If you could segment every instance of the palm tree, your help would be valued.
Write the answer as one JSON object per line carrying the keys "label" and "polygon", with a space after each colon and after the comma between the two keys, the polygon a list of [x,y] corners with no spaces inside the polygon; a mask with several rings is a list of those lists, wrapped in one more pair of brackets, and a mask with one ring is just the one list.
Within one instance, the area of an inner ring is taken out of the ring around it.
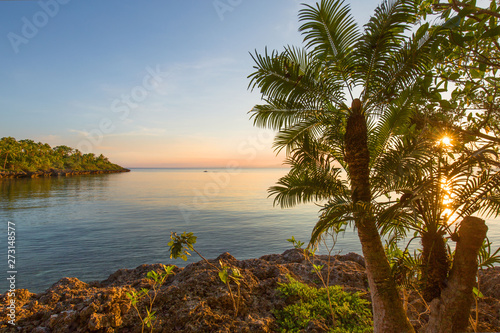
{"label": "palm tree", "polygon": [[[459,220],[478,213],[482,216],[498,216],[500,209],[500,174],[494,166],[499,165],[498,156],[490,143],[465,144],[466,137],[454,137],[455,141],[462,143],[459,147],[444,147],[437,143],[436,129],[424,128],[402,136],[393,136],[391,145],[379,155],[370,171],[371,185],[373,199],[370,205],[380,231],[391,240],[397,241],[414,232],[422,242],[422,254],[413,259],[406,255],[398,260],[411,260],[413,270],[406,272],[408,276],[420,275],[420,289],[426,301],[431,301],[443,295],[445,283],[451,279],[449,258],[453,257],[454,265],[462,260],[458,255],[452,256],[448,251],[445,235],[456,241],[462,225]],[[323,143],[302,140],[299,147],[291,152],[287,161],[292,167],[290,173],[279,180],[278,185],[269,189],[276,197],[274,201],[284,207],[293,206],[302,201],[327,201],[323,206],[321,217],[313,231],[312,240],[316,240],[327,229],[342,229],[342,225],[354,220],[357,212],[350,195],[348,182],[341,177],[341,168],[333,167],[332,149],[324,142],[333,142],[323,138]],[[465,302],[459,306],[454,306],[454,301],[449,301],[447,308],[457,309],[453,323],[458,332],[466,328],[470,305]],[[460,298],[472,297],[472,289],[452,286],[461,293]],[[473,261],[465,264],[474,283],[476,265]],[[393,265],[393,272],[402,278],[400,265]],[[467,249],[472,255],[480,246],[480,241],[475,249]],[[432,311],[432,317],[439,317],[439,311]],[[461,271],[458,275],[463,279],[466,275]],[[468,235],[477,234],[469,230]],[[409,284],[404,278],[401,283]],[[391,200],[396,193],[397,199]],[[479,237],[482,242],[484,235]],[[437,329],[434,325],[430,330]],[[387,121],[381,120],[381,125]]]}
{"label": "palm tree", "polygon": [[[7,170],[6,169],[8,164],[9,164],[9,169],[14,169],[16,168],[15,163],[15,159],[18,157],[19,153],[19,147],[17,141],[12,137],[5,137],[0,140],[0,153],[1,153],[6,157],[3,161],[3,169]],[[7,162],[10,160],[10,163]]]}
{"label": "palm tree", "polygon": [[[467,142],[468,138],[456,133],[454,139],[459,144],[446,146],[428,129],[423,129],[417,140],[413,140],[412,149],[418,146],[427,152],[424,158],[420,158],[417,172],[398,174],[395,161],[378,166],[380,170],[385,168],[387,177],[381,177],[376,181],[385,191],[403,194],[400,199],[383,212],[384,217],[379,218],[379,221],[391,222],[379,225],[383,234],[395,234],[397,240],[411,232],[415,232],[422,242],[420,285],[424,299],[429,302],[441,296],[447,281],[450,277],[450,259],[457,260],[456,256],[448,252],[445,235],[455,241],[460,238],[458,231],[465,218],[477,214],[483,217],[498,216],[500,212],[500,172],[494,167],[500,164],[494,143],[477,141]],[[462,329],[465,329],[468,323],[464,321]]]}
{"label": "palm tree", "polygon": [[306,5],[299,13],[306,49],[286,47],[284,51],[253,55],[256,71],[250,75],[252,88],[259,88],[266,103],[252,109],[255,125],[279,130],[275,143],[277,149],[286,149],[289,162],[292,166],[290,173],[279,181],[279,185],[271,189],[279,203],[285,206],[315,200],[330,200],[313,234],[313,240],[323,232],[334,215],[337,222],[353,220],[357,229],[366,263],[373,307],[375,332],[414,332],[405,314],[377,228],[373,202],[374,194],[370,182],[373,168],[386,149],[401,139],[397,136],[406,130],[418,96],[413,91],[418,83],[416,78],[427,71],[433,63],[430,49],[434,40],[431,35],[425,33],[426,25],[409,38],[406,34],[416,19],[416,1],[384,1],[376,10],[362,33],[358,29],[347,6],[341,1],[325,0],[315,6]]}

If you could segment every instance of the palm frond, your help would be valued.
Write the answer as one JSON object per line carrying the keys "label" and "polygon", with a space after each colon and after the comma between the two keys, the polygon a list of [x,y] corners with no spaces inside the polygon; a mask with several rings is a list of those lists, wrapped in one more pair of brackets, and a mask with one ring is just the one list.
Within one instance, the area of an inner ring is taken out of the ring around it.
{"label": "palm frond", "polygon": [[324,104],[328,104],[333,101],[342,100],[342,95],[339,91],[340,86],[333,81],[324,76],[320,75],[324,64],[307,53],[303,50],[297,48],[289,47],[280,53],[274,50],[270,55],[266,49],[263,55],[256,52],[251,55],[255,63],[254,68],[257,70],[248,76],[250,79],[249,88],[253,89],[258,88],[263,95],[269,100],[280,100],[286,102],[302,103],[309,104],[311,99],[315,105],[319,101]]}
{"label": "palm frond", "polygon": [[[278,151],[286,147],[288,152],[297,147],[299,142],[307,136],[308,139],[323,141],[324,132],[334,123],[338,123],[341,116],[337,113],[333,112],[324,114],[320,112],[311,112],[301,121],[293,124],[281,130],[276,136],[274,146]],[[307,139],[304,143],[307,144]]]}
{"label": "palm frond", "polygon": [[253,125],[264,128],[268,128],[279,131],[283,128],[288,128],[308,118],[312,114],[317,113],[318,109],[311,105],[307,107],[300,103],[288,102],[284,102],[279,100],[275,100],[266,105],[256,105],[250,112],[255,124]]}
{"label": "palm frond", "polygon": [[371,164],[376,163],[378,157],[382,155],[382,153],[388,149],[392,138],[396,135],[402,135],[409,127],[411,118],[414,112],[412,105],[412,101],[409,95],[405,93],[387,107],[382,115],[378,118],[373,127],[369,131],[368,143],[371,156]]}
{"label": "palm frond", "polygon": [[380,196],[386,193],[415,193],[415,189],[422,184],[422,180],[431,178],[433,156],[429,151],[429,147],[426,141],[418,140],[417,138],[401,137],[394,137],[390,145],[377,156],[375,161],[372,165],[372,170],[371,175],[374,197]]}
{"label": "palm frond", "polygon": [[377,226],[381,235],[388,237],[404,238],[407,237],[408,233],[413,231],[422,232],[423,228],[422,229],[423,222],[420,215],[416,214],[412,207],[415,201],[420,199],[416,194],[407,201],[387,202],[378,203],[377,206],[378,207],[376,216],[377,218]]}
{"label": "palm frond", "polygon": [[271,187],[269,190],[270,196],[275,196],[274,204],[279,205],[283,208],[296,206],[297,204],[324,200],[337,195],[346,191],[346,185],[340,178],[340,170],[331,168],[326,162],[324,165],[313,165],[307,168],[302,165],[299,167],[293,167],[287,175],[279,179],[276,186]]}
{"label": "palm frond", "polygon": [[311,236],[310,245],[315,245],[321,239],[322,235],[332,229],[337,230],[343,229],[344,225],[354,224],[356,208],[352,201],[348,192],[345,193],[345,194],[333,197],[329,201],[320,211],[320,217],[313,229]]}
{"label": "palm frond", "polygon": [[489,268],[487,267],[493,268],[496,264],[500,263],[500,248],[497,248],[493,253],[491,247],[492,243],[487,237],[484,241],[482,246],[479,251],[478,256],[478,267],[483,268]]}
{"label": "palm frond", "polygon": [[500,215],[500,172],[491,173],[488,171],[484,171],[478,176],[466,179],[459,179],[455,178],[451,185],[452,189],[452,195],[455,199],[453,205],[459,217],[469,216],[475,213],[481,214],[485,217],[496,216]]}
{"label": "palm frond", "polygon": [[[376,89],[367,90],[364,96],[370,103],[377,104],[390,103],[393,99],[398,97],[398,92],[406,91],[407,89],[422,83],[421,77],[425,75],[434,66],[436,58],[433,51],[442,32],[441,28],[437,27],[427,30],[427,25],[422,25],[420,29],[409,38],[402,40],[402,44],[397,51],[392,52],[386,60],[384,68],[376,74],[377,78],[373,87]],[[422,28],[426,31],[422,33]],[[414,92],[418,91],[417,88]]]}
{"label": "palm frond", "polygon": [[411,22],[415,20],[416,10],[415,1],[397,0],[393,1],[385,0],[376,8],[375,13],[364,27],[364,33],[357,45],[356,49],[356,53],[359,58],[360,62],[358,70],[361,73],[364,85],[364,89],[361,96],[364,101],[368,102],[380,86],[386,86],[385,77],[382,77],[387,70],[387,64],[391,62],[392,55],[400,49],[402,44],[407,38],[404,34],[410,27]]}
{"label": "palm frond", "polygon": [[352,73],[355,67],[356,59],[353,54],[353,48],[360,35],[357,25],[350,13],[350,9],[348,5],[344,5],[343,1],[337,0],[325,0],[317,3],[315,7],[305,4],[303,9],[299,13],[299,20],[303,23],[299,29],[305,36],[304,41],[306,44],[306,48],[310,49],[313,56],[327,64],[325,74],[333,81],[344,82],[352,97],[352,88],[355,84],[354,77]]}

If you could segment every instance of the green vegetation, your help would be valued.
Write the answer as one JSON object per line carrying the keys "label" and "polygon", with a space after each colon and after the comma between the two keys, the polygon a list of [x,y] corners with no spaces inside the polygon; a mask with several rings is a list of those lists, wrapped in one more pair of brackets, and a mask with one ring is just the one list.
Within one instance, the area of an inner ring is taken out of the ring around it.
{"label": "green vegetation", "polygon": [[[179,236],[176,232],[171,232],[170,241],[168,245],[170,248],[170,258],[175,258],[173,259],[181,258],[185,261],[190,254],[189,251],[193,251],[199,255],[208,265],[216,270],[221,281],[225,284],[231,298],[233,306],[233,312],[235,318],[238,314],[241,299],[240,284],[243,277],[241,274],[239,269],[235,267],[230,267],[226,265],[221,261],[219,261],[219,267],[210,262],[199,252],[194,248],[197,238],[192,232],[184,232]],[[235,284],[237,289],[237,295],[235,296],[231,287],[231,283]]]}
{"label": "green vegetation", "polygon": [[[334,307],[330,293],[330,274],[333,266],[336,260],[334,259],[332,264],[332,252],[335,247],[340,230],[336,230],[325,233],[322,237],[323,245],[328,252],[328,258],[326,268],[326,278],[323,273],[325,265],[317,265],[314,263],[315,255],[317,248],[313,248],[309,247],[305,249],[302,249],[304,242],[296,240],[294,236],[286,240],[289,242],[297,249],[301,250],[303,254],[306,261],[313,267],[313,271],[318,277],[321,282],[327,293],[328,304],[330,309],[330,313],[333,325],[335,326],[336,322]],[[331,236],[332,244],[328,245],[326,238],[326,236]]]}
{"label": "green vegetation", "polygon": [[31,172],[57,170],[88,171],[109,170],[122,170],[123,168],[118,165],[111,163],[104,155],[95,156],[93,153],[83,154],[78,150],[65,146],[58,146],[53,148],[49,145],[27,139],[18,141],[14,138],[10,137],[5,137],[0,140],[0,171],[19,172]]}
{"label": "green vegetation", "polygon": [[[350,293],[343,291],[341,286],[331,286],[327,288],[320,288],[312,287],[297,281],[289,276],[289,283],[280,284],[278,290],[289,304],[282,309],[273,311],[281,332],[299,332],[307,327],[310,322],[314,321],[330,327],[329,332],[339,333],[344,332],[360,333],[365,332],[373,332],[373,328],[372,315],[370,309],[370,302],[362,298],[362,293]],[[335,313],[335,323],[333,323],[330,311],[329,298],[331,299],[332,307]]]}
{"label": "green vegetation", "polygon": [[[153,311],[153,307],[158,291],[164,283],[168,276],[170,276],[175,266],[163,266],[165,272],[158,273],[155,271],[151,271],[147,273],[147,277],[152,283],[151,289],[143,288],[138,292],[132,291],[130,293],[126,293],[127,297],[130,299],[132,307],[134,308],[141,321],[142,326],[140,332],[144,332],[145,326],[149,328],[152,333],[156,319],[155,311]],[[144,307],[144,311],[140,311],[140,301],[143,299],[148,299]],[[145,313],[143,317],[143,312]]]}

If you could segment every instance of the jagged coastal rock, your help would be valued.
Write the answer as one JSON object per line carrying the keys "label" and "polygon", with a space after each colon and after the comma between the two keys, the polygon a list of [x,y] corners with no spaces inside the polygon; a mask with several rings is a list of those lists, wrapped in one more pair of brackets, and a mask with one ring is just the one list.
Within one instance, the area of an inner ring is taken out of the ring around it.
{"label": "jagged coastal rock", "polygon": [[[273,332],[278,330],[272,310],[286,305],[284,300],[276,290],[279,284],[288,281],[288,275],[308,284],[316,285],[319,280],[299,249],[290,249],[281,254],[266,255],[258,259],[237,260],[226,252],[210,262],[216,263],[220,261],[229,266],[239,268],[243,277],[241,285],[241,304],[238,316],[234,317],[231,299],[225,286],[221,281],[216,270],[203,261],[191,264],[183,268],[173,267],[174,274],[169,276],[159,291],[153,307],[157,315],[154,332]],[[7,294],[0,296],[0,332],[7,332],[141,332],[141,322],[125,293],[151,287],[151,282],[145,275],[152,270],[162,271],[162,264],[140,266],[134,269],[120,269],[103,281],[86,283],[74,278],[63,278],[43,293],[34,294],[26,290],[16,290],[16,327],[7,324]],[[498,286],[500,279],[500,267],[480,272],[481,291],[485,295],[479,302],[479,332],[492,332],[500,330],[500,294]],[[351,253],[343,256],[335,256],[331,266],[330,285],[342,285],[346,291],[367,291],[367,281],[363,257]],[[425,321],[425,306],[416,295],[411,295],[408,307],[409,315],[414,325],[419,329],[420,321]],[[311,322],[306,332],[323,332],[321,323]],[[326,263],[327,256],[317,256],[315,264]]]}

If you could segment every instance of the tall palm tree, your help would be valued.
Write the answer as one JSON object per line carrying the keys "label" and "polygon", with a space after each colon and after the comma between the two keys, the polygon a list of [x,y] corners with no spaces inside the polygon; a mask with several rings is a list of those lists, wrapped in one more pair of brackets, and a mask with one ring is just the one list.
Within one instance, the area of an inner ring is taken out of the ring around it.
{"label": "tall palm tree", "polygon": [[291,206],[301,202],[324,199],[331,200],[315,230],[314,238],[322,232],[332,216],[350,218],[355,222],[365,258],[373,308],[375,332],[414,332],[405,314],[378,231],[373,202],[374,193],[370,183],[372,170],[388,147],[400,140],[399,135],[407,129],[418,94],[414,93],[419,75],[426,72],[433,63],[431,48],[434,41],[431,35],[425,33],[426,25],[409,37],[408,31],[416,20],[416,1],[383,1],[362,31],[357,28],[348,8],[342,1],[324,0],[314,6],[305,5],[298,15],[302,24],[300,31],[304,34],[305,48],[286,47],[284,51],[253,55],[256,71],[250,75],[252,88],[259,88],[267,104],[255,106],[252,111],[256,126],[269,127],[278,131],[275,142],[277,149],[286,149],[291,171],[271,190],[280,204]]}

